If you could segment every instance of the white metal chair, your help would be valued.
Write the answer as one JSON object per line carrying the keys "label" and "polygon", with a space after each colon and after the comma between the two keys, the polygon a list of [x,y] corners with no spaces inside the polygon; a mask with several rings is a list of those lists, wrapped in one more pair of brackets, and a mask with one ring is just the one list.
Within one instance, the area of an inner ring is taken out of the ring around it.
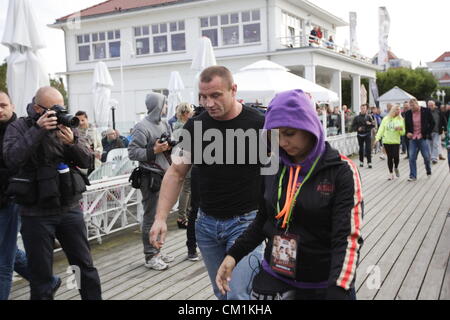
{"label": "white metal chair", "polygon": [[123,158],[128,157],[128,152],[127,148],[119,148],[111,150],[110,150],[107,155],[106,162],[117,162],[122,160]]}

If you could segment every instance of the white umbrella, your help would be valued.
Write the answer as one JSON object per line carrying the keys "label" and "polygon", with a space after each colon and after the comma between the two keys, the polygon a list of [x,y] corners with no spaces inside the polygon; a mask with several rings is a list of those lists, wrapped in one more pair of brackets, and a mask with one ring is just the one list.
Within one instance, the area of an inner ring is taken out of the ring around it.
{"label": "white umbrella", "polygon": [[368,99],[368,94],[366,89],[364,85],[365,84],[361,84],[360,94],[361,98],[361,104],[366,104]]}
{"label": "white umbrella", "polygon": [[27,104],[30,103],[38,88],[49,85],[49,79],[40,55],[39,50],[46,47],[45,43],[42,37],[42,32],[37,20],[36,16],[31,6],[31,1],[27,0],[10,0],[2,43],[9,48],[10,54],[7,60],[8,69],[7,74],[7,81],[8,91],[11,98],[12,102],[16,107],[16,112],[18,116],[23,116],[27,114],[26,109]]}
{"label": "white umbrella", "polygon": [[175,115],[176,111],[176,106],[180,103],[182,102],[181,91],[184,90],[184,85],[180,75],[178,71],[172,71],[170,75],[170,77],[168,87],[169,92],[168,101],[168,106],[167,119],[170,119]]}
{"label": "white umbrella", "polygon": [[192,65],[191,63],[191,68],[197,72],[194,83],[194,91],[192,95],[193,101],[190,102],[196,105],[198,104],[198,91],[199,77],[202,71],[206,68],[217,64],[212,45],[210,39],[206,37],[202,37],[199,41],[198,47],[196,53],[193,58]]}
{"label": "white umbrella", "polygon": [[340,101],[338,95],[334,92],[330,90],[289,72],[287,68],[267,60],[262,60],[241,69],[238,73],[234,74],[234,81],[237,85],[237,97],[247,102],[262,102],[267,105],[276,93],[296,89],[300,89],[310,94],[315,102],[320,103],[326,102],[327,103]]}
{"label": "white umbrella", "polygon": [[106,64],[101,61],[96,64],[94,71],[93,82],[93,97],[94,119],[97,127],[104,128],[108,126],[109,113],[110,109],[110,105],[111,89],[114,85]]}

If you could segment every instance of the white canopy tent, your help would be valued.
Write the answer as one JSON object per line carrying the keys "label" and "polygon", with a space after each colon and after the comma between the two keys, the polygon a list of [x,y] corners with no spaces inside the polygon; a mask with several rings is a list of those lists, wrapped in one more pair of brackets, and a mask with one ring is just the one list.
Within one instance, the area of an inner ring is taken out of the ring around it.
{"label": "white canopy tent", "polygon": [[184,84],[178,71],[172,71],[169,79],[168,90],[169,90],[168,103],[167,119],[169,120],[170,119],[175,115],[176,111],[176,106],[180,103],[182,102],[181,92],[185,89]]}
{"label": "white canopy tent", "polygon": [[380,105],[380,109],[384,112],[386,112],[388,103],[397,104],[402,104],[406,101],[410,101],[408,100],[416,98],[410,94],[402,89],[396,86],[378,98],[379,103]]}
{"label": "white canopy tent", "polygon": [[287,68],[267,60],[262,60],[243,68],[238,72],[233,75],[234,81],[237,85],[237,98],[242,99],[246,102],[259,102],[267,105],[277,93],[289,90],[300,89],[310,94],[315,103],[331,103],[340,101],[338,95],[334,92],[328,89],[318,85],[301,77],[289,72]]}
{"label": "white canopy tent", "polygon": [[109,114],[111,103],[111,90],[114,85],[111,76],[105,63],[101,61],[96,64],[94,71],[92,87],[93,89],[93,102],[94,120],[97,127],[104,129],[108,127],[109,121]]}
{"label": "white canopy tent", "polygon": [[13,104],[16,106],[16,112],[18,116],[25,116],[27,104],[31,102],[38,88],[49,85],[48,75],[44,66],[39,50],[46,47],[45,43],[42,36],[42,31],[37,18],[29,0],[10,0],[9,3],[2,44],[9,48],[10,54],[7,59],[8,70],[7,73],[7,81],[8,91]]}
{"label": "white canopy tent", "polygon": [[195,77],[194,86],[190,102],[195,105],[198,105],[198,91],[199,77],[202,71],[206,68],[217,64],[212,45],[210,39],[206,37],[201,37],[199,41],[198,47],[196,53],[193,58],[191,68],[197,72]]}

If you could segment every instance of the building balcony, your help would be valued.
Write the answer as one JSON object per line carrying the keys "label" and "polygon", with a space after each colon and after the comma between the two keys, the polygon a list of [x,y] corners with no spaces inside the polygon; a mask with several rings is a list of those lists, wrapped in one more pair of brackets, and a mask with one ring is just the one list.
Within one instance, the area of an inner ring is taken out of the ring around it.
{"label": "building balcony", "polygon": [[364,56],[359,53],[355,52],[351,52],[348,48],[338,45],[332,41],[329,41],[325,39],[316,37],[314,36],[302,34],[298,36],[282,37],[278,38],[279,47],[281,50],[285,50],[303,48],[323,48],[332,52],[361,61],[367,63],[372,64],[372,59],[368,57]]}

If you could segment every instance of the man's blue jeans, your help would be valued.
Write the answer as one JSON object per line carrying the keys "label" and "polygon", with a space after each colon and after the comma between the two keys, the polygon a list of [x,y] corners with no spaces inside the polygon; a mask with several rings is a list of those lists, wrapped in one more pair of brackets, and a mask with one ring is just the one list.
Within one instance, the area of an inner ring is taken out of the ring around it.
{"label": "man's blue jeans", "polygon": [[17,248],[17,236],[20,225],[20,218],[18,214],[18,207],[14,204],[9,204],[5,207],[0,209],[0,300],[7,300],[10,293],[13,273],[14,270],[27,280],[29,280],[30,276],[27,264],[27,259],[25,253]]}
{"label": "man's blue jeans", "polygon": [[200,208],[196,222],[196,233],[197,243],[200,250],[212,284],[214,292],[217,298],[221,300],[250,300],[253,278],[259,271],[260,262],[262,261],[263,252],[263,248],[262,244],[240,261],[233,271],[230,286],[231,291],[224,295],[220,293],[215,282],[217,272],[227,252],[231,247],[235,241],[247,228],[256,216],[256,210],[242,216],[238,216],[225,220],[220,220],[206,215]]}
{"label": "man's blue jeans", "polygon": [[410,174],[410,178],[417,178],[417,167],[416,162],[419,151],[420,151],[424,160],[425,167],[426,169],[427,175],[431,175],[430,152],[429,144],[426,139],[417,139],[413,140],[409,140],[409,160]]}

